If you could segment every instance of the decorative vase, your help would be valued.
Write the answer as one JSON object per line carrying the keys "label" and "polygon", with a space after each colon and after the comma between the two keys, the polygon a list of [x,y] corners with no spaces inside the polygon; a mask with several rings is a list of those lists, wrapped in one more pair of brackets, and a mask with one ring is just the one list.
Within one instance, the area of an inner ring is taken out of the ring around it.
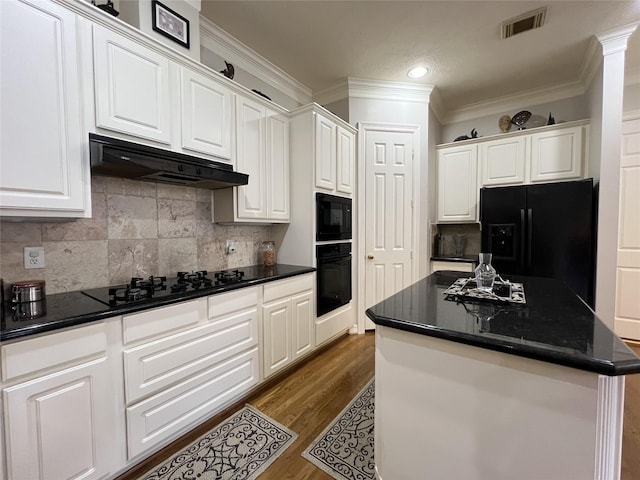
{"label": "decorative vase", "polygon": [[273,267],[276,262],[276,250],[274,241],[264,241],[262,245],[263,258],[263,262],[265,267]]}
{"label": "decorative vase", "polygon": [[475,270],[475,278],[478,289],[485,291],[492,291],[493,284],[496,276],[496,270],[491,266],[492,254],[490,253],[479,253],[479,264]]}

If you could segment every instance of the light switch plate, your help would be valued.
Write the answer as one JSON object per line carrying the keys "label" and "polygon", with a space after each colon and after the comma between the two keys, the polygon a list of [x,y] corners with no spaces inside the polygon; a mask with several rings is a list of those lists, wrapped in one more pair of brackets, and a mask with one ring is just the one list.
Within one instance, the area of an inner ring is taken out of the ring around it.
{"label": "light switch plate", "polygon": [[24,269],[35,269],[44,268],[45,264],[44,247],[24,247]]}

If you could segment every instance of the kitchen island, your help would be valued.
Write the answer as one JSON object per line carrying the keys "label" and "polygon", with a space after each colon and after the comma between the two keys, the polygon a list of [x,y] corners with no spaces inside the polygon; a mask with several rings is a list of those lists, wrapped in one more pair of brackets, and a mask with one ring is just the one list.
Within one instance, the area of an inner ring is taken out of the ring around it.
{"label": "kitchen island", "polygon": [[463,300],[445,296],[443,292],[457,279],[466,275],[459,272],[436,272],[366,311],[376,326],[376,362],[375,461],[379,478],[397,480],[422,478],[503,480],[520,479],[552,480],[583,479],[613,480],[619,478],[625,374],[640,373],[640,360],[565,284],[556,280],[530,277],[507,278],[523,285],[526,298],[524,305]]}

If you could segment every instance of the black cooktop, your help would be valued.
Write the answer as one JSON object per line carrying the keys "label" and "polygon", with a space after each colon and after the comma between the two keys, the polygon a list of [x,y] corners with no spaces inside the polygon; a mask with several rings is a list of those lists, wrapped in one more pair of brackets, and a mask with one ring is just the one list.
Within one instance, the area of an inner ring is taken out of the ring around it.
{"label": "black cooktop", "polygon": [[177,272],[176,277],[168,278],[164,276],[135,277],[131,279],[129,283],[107,287],[98,288],[82,291],[82,293],[109,306],[118,306],[148,302],[156,299],[178,297],[185,293],[209,289],[215,287],[253,280],[247,277],[245,271],[238,269],[213,272],[202,271],[186,272]]}

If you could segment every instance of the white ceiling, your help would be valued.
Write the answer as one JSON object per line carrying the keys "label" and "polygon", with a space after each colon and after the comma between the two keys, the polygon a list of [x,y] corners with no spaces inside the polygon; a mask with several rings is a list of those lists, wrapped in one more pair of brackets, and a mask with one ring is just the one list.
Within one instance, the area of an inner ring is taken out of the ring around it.
{"label": "white ceiling", "polygon": [[[316,93],[332,87],[350,77],[370,80],[412,82],[435,85],[445,110],[449,111],[512,95],[580,81],[594,35],[640,21],[640,0],[558,1],[404,1],[400,0],[372,1],[237,0],[233,1],[203,0],[201,14]],[[548,7],[546,23],[540,28],[501,40],[501,25],[504,21],[544,6]],[[630,40],[626,56],[627,76],[640,77],[640,26]],[[431,73],[419,80],[408,79],[405,72],[417,62],[429,66]]]}

